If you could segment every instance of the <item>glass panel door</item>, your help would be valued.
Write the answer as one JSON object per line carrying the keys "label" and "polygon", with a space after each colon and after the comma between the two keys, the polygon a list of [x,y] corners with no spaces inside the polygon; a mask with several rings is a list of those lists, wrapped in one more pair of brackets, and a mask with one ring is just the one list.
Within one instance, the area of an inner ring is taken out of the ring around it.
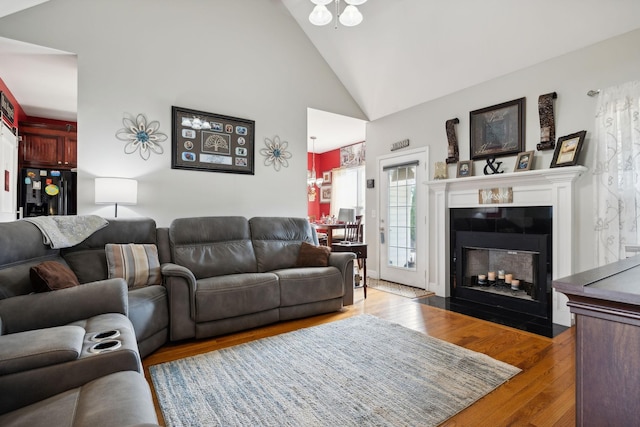
{"label": "glass panel door", "polygon": [[379,248],[380,260],[380,278],[389,281],[427,289],[426,269],[428,258],[426,243],[426,190],[420,191],[420,183],[424,181],[424,172],[426,161],[426,152],[394,157],[380,161],[380,244]]}

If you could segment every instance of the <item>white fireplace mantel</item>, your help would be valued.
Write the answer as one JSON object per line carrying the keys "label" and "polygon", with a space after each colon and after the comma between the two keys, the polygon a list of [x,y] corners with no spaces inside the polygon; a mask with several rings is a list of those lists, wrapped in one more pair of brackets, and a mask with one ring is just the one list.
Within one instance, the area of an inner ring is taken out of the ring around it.
{"label": "white fireplace mantel", "polygon": [[[563,277],[573,274],[575,265],[574,252],[574,182],[588,170],[583,166],[572,166],[567,167],[450,179],[429,181],[425,183],[432,194],[434,202],[430,221],[435,233],[435,259],[433,263],[435,283],[430,283],[430,289],[440,296],[446,297],[450,296],[449,280],[450,276],[449,251],[449,208],[471,208],[496,206],[507,207],[538,206],[552,206],[552,279]],[[571,315],[566,304],[567,299],[563,294],[557,293],[554,288],[552,297],[553,311],[553,323],[571,327]],[[485,204],[479,203],[479,190],[510,187],[513,194],[513,203]]]}

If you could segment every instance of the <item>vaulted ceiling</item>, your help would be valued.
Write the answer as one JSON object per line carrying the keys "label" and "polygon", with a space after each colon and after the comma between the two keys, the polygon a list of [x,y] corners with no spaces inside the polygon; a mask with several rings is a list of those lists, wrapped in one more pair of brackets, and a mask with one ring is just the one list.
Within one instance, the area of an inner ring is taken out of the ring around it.
{"label": "vaulted ceiling", "polygon": [[364,16],[363,22],[355,27],[314,26],[307,20],[313,5],[310,0],[281,0],[370,120],[382,117],[593,44],[640,27],[640,1],[632,0],[370,0],[358,7]]}
{"label": "vaulted ceiling", "polygon": [[[284,5],[330,66],[369,119],[373,120],[449,94],[635,29],[640,28],[640,0],[463,0],[447,1],[425,0],[369,0],[359,7],[364,17],[363,23],[355,27],[334,26],[314,27],[307,19],[314,5],[308,0],[269,0]],[[0,38],[0,75],[18,99],[28,115],[75,121],[77,68],[74,55],[33,46]],[[334,114],[310,110],[307,134],[318,136],[316,151],[320,152],[364,139],[364,125],[361,120],[347,121]],[[0,0],[0,17],[44,2],[49,0]],[[21,60],[19,71],[7,65]],[[58,99],[54,106],[46,104],[52,99]],[[339,134],[325,133],[337,129]],[[26,76],[27,68],[35,71]]]}

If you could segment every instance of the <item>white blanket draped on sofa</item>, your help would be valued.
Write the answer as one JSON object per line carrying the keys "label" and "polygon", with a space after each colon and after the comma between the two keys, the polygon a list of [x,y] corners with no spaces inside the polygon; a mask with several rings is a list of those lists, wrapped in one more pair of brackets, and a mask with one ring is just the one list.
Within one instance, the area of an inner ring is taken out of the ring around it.
{"label": "white blanket draped on sofa", "polygon": [[73,246],[83,241],[95,232],[108,225],[108,221],[100,216],[94,215],[89,215],[81,216],[71,215],[69,216],[45,216],[25,218],[23,220],[32,223],[42,231],[44,244],[48,244],[54,249],[65,248]]}

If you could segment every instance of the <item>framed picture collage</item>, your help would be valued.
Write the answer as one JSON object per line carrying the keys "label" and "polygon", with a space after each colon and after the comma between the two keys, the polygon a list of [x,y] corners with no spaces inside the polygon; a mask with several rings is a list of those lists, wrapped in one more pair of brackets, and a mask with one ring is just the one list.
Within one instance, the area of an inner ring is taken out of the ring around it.
{"label": "framed picture collage", "polygon": [[246,174],[254,175],[255,165],[255,122],[250,120],[183,108],[174,106],[172,110],[172,155],[171,168],[180,169]]}

